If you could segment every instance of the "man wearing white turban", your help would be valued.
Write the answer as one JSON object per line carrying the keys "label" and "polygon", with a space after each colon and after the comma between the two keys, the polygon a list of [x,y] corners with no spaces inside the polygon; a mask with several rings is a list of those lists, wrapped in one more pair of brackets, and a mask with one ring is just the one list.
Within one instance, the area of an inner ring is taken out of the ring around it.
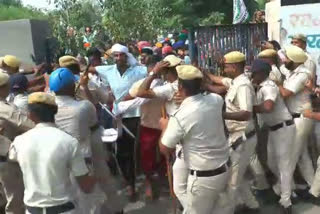
{"label": "man wearing white turban", "polygon": [[[117,104],[127,96],[132,85],[139,80],[145,78],[147,74],[147,68],[144,66],[139,66],[137,61],[129,51],[127,47],[119,44],[114,44],[111,49],[112,54],[115,61],[115,65],[98,66],[90,69],[89,71],[98,74],[103,82],[110,87],[112,93],[114,98],[113,109],[117,109]],[[117,141],[117,152],[116,156],[123,176],[128,186],[128,191],[130,199],[135,199],[135,161],[134,163],[135,140],[124,131],[123,134]],[[140,109],[138,107],[122,115],[124,125],[128,127],[132,133],[136,134],[138,130],[140,118]]]}

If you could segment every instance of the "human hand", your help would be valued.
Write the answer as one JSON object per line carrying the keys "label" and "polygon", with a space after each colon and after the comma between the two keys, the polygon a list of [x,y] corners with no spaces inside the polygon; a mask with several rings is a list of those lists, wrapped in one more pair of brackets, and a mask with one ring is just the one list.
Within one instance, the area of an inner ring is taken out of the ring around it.
{"label": "human hand", "polygon": [[312,115],[313,111],[310,109],[305,109],[303,112],[303,116],[307,118],[311,118],[312,120]]}
{"label": "human hand", "polygon": [[167,118],[161,117],[159,121],[159,123],[161,130],[165,130],[167,127],[169,119]]}
{"label": "human hand", "polygon": [[156,74],[161,73],[159,72],[163,71],[163,69],[168,67],[170,65],[169,62],[161,61],[162,62],[158,62],[153,69],[153,72]]}

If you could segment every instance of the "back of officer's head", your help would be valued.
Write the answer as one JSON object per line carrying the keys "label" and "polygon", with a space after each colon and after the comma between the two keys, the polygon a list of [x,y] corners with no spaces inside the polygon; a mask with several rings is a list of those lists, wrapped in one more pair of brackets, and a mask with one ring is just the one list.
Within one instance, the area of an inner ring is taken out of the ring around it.
{"label": "back of officer's head", "polygon": [[50,91],[54,92],[57,95],[61,95],[74,96],[75,90],[75,84],[76,78],[70,70],[66,68],[59,68],[52,72],[49,79],[49,83]]}
{"label": "back of officer's head", "polygon": [[181,90],[184,95],[187,96],[192,96],[200,93],[201,91],[201,87],[203,75],[201,71],[197,68],[191,65],[181,65],[176,67],[177,72],[179,80],[179,91]]}
{"label": "back of officer's head", "polygon": [[55,97],[47,93],[41,92],[37,92],[30,94],[28,98],[28,104],[29,118],[37,124],[38,123],[47,123],[49,122],[54,123],[55,119],[55,113],[56,115],[58,109],[55,101]]}

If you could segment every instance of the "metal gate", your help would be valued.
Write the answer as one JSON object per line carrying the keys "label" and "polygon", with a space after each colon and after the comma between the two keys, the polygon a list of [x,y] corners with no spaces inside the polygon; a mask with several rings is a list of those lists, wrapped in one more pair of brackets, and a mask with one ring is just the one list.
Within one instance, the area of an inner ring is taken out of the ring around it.
{"label": "metal gate", "polygon": [[247,59],[247,64],[251,64],[255,56],[259,53],[260,47],[261,42],[267,40],[267,23],[261,24],[251,24],[229,25],[222,25],[210,27],[199,27],[194,29],[194,40],[196,44],[196,55],[198,59],[198,64],[200,68],[209,70],[213,72],[217,71],[219,62],[222,58],[227,52],[236,50],[241,52],[245,54]]}

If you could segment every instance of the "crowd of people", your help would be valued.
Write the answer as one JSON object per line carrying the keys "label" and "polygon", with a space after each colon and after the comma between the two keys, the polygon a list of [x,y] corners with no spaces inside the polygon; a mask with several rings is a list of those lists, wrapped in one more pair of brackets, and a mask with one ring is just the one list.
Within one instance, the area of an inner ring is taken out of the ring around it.
{"label": "crowd of people", "polygon": [[[0,161],[1,205],[5,214],[55,214],[60,213],[77,214],[100,213],[121,214],[127,202],[137,200],[136,174],[142,172],[145,176],[145,197],[154,201],[156,189],[166,188],[159,185],[159,179],[169,178],[169,187],[179,202],[183,214],[209,214],[258,213],[260,208],[257,198],[261,193],[262,198],[273,196],[278,201],[282,213],[293,213],[292,204],[299,199],[320,205],[320,157],[316,171],[314,167],[320,152],[319,126],[320,114],[319,90],[316,85],[316,64],[306,50],[307,39],[302,33],[292,37],[292,45],[284,48],[274,41],[262,42],[261,51],[251,65],[246,64],[246,55],[237,51],[232,51],[224,55],[222,75],[218,76],[213,72],[203,71],[190,61],[184,38],[176,46],[165,40],[152,48],[149,42],[139,42],[136,47],[139,51],[139,61],[133,56],[126,45],[115,44],[103,54],[96,48],[91,48],[86,58],[61,56],[57,66],[42,64],[36,67],[34,76],[19,73],[20,60],[15,56],[5,55],[1,60],[0,85]],[[103,137],[112,131],[116,131],[116,139],[109,141]],[[126,188],[126,196],[117,192],[120,181]],[[267,155],[267,162],[263,160],[259,151]],[[122,179],[115,177],[116,171],[120,172]]]}

